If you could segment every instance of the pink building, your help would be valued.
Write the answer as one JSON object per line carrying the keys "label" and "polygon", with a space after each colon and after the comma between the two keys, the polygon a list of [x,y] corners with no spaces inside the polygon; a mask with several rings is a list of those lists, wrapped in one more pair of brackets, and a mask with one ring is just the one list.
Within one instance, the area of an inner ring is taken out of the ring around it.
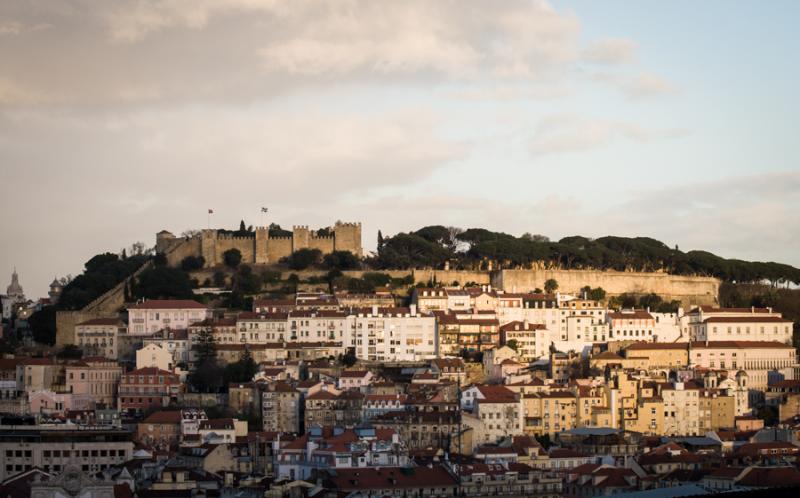
{"label": "pink building", "polygon": [[32,391],[29,395],[29,400],[30,412],[33,414],[41,414],[45,415],[62,414],[69,410],[90,410],[93,406],[93,401],[91,396],[83,394],[64,393],[60,393],[49,390]]}
{"label": "pink building", "polygon": [[65,367],[67,391],[77,395],[87,395],[94,403],[112,407],[116,406],[117,389],[122,373],[122,368],[115,361],[100,357],[89,357]]}
{"label": "pink building", "polygon": [[128,330],[129,335],[148,335],[164,329],[186,329],[191,325],[211,317],[211,311],[204,305],[193,300],[148,300],[128,308],[129,317]]}

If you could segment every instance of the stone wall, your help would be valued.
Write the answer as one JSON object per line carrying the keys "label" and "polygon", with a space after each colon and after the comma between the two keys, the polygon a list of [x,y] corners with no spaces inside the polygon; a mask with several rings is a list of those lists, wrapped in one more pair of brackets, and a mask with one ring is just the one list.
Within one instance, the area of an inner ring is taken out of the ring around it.
{"label": "stone wall", "polygon": [[334,226],[334,236],[335,250],[340,251],[348,251],[360,257],[363,256],[363,252],[361,242],[361,223],[349,223],[337,222]]}
{"label": "stone wall", "polygon": [[135,278],[143,271],[153,266],[152,262],[148,261],[130,276],[80,310],[70,311],[57,311],[56,316],[56,346],[60,347],[65,345],[74,343],[74,329],[77,324],[90,319],[99,318],[117,318],[120,310],[124,305],[124,290],[126,283]]}
{"label": "stone wall", "polygon": [[265,264],[274,263],[300,249],[318,249],[325,255],[337,250],[347,250],[360,257],[364,254],[361,245],[361,223],[348,223],[336,222],[333,235],[325,236],[318,236],[306,226],[294,226],[290,237],[269,237],[267,227],[257,227],[253,237],[239,237],[218,233],[217,230],[205,229],[198,235],[188,240],[177,239],[168,232],[164,231],[157,233],[157,247],[159,252],[174,251],[176,247],[181,247],[180,254],[168,259],[170,265],[177,266],[184,257],[191,255],[204,257],[206,267],[213,267],[224,263],[224,253],[231,249],[238,249],[242,255],[242,262],[248,264]]}
{"label": "stone wall", "polygon": [[716,304],[718,299],[720,280],[715,278],[673,275],[662,273],[625,272],[592,270],[556,270],[535,269],[531,270],[500,270],[492,272],[491,282],[493,286],[508,292],[525,292],[538,288],[543,289],[545,281],[552,278],[558,282],[558,291],[565,293],[578,293],[583,286],[603,287],[609,296],[615,296],[625,293],[643,294],[656,293],[665,300],[679,300],[685,305],[705,304],[709,305]]}
{"label": "stone wall", "polygon": [[267,246],[267,261],[273,263],[277,262],[282,258],[291,254],[292,252],[292,247],[293,237],[281,237],[279,238],[269,238]]}
{"label": "stone wall", "polygon": [[415,279],[415,283],[421,283],[425,284],[435,279],[436,283],[446,286],[450,286],[455,282],[462,286],[468,283],[473,282],[479,285],[491,284],[491,273],[487,271],[448,270],[414,269],[413,274]]}

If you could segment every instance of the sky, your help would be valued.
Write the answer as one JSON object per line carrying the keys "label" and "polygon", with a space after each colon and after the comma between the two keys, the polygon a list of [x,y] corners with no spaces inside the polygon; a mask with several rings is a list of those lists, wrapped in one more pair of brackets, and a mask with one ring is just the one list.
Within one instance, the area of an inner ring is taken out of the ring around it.
{"label": "sky", "polygon": [[238,223],[329,226],[337,220],[362,222],[364,249],[373,250],[378,228],[386,236],[432,224],[478,227],[515,234],[650,236],[683,250],[704,249],[725,257],[800,264],[800,155],[797,129],[800,37],[795,33],[800,3],[793,1],[637,1],[409,0],[404,2],[363,0],[3,0],[0,11],[0,292],[16,266],[28,297],[43,297],[52,278],[80,274],[84,262],[99,252],[117,252],[139,240],[153,246],[158,230],[181,231],[206,227],[209,208],[213,227],[235,228]]}

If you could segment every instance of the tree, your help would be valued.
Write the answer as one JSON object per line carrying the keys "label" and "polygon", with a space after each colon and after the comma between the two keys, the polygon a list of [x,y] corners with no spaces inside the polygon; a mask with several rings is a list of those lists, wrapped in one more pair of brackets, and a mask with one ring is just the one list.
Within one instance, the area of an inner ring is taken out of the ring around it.
{"label": "tree", "polygon": [[320,259],[321,255],[321,251],[318,249],[312,249],[304,248],[294,252],[289,256],[285,258],[287,265],[294,270],[304,270],[313,264],[317,263]]}
{"label": "tree", "polygon": [[188,272],[194,271],[202,269],[205,264],[205,260],[203,256],[193,256],[191,255],[184,258],[181,262],[181,267],[183,271]]}
{"label": "tree", "polygon": [[194,348],[197,359],[194,370],[189,377],[189,383],[197,392],[218,392],[224,379],[223,375],[224,371],[218,364],[214,337],[210,329],[203,328],[199,333],[197,337],[197,342]]}
{"label": "tree", "polygon": [[231,268],[235,268],[241,263],[242,257],[241,252],[235,248],[227,250],[223,253],[223,260],[225,265]]}
{"label": "tree", "polygon": [[507,341],[506,342],[506,346],[516,351],[518,350],[518,344],[516,339],[511,339]]}
{"label": "tree", "polygon": [[345,354],[340,357],[340,361],[342,365],[349,368],[353,366],[357,362],[357,358],[353,349],[348,348],[348,350]]}
{"label": "tree", "polygon": [[41,309],[33,313],[28,319],[28,324],[31,330],[34,340],[38,343],[50,345],[55,344],[56,334],[56,310],[55,306],[46,306]]}
{"label": "tree", "polygon": [[587,285],[580,290],[586,297],[586,299],[597,301],[603,301],[606,296],[606,291],[600,287],[595,288],[591,288],[591,287]]}
{"label": "tree", "polygon": [[360,265],[357,257],[349,251],[334,251],[334,252],[327,254],[323,257],[323,267],[327,269],[349,270],[358,269]]}
{"label": "tree", "polygon": [[551,278],[551,279],[546,280],[544,284],[544,291],[549,294],[552,294],[559,288],[557,280]]}
{"label": "tree", "polygon": [[216,271],[213,275],[213,283],[215,287],[220,288],[225,287],[226,283],[226,276],[224,272],[220,271]]}
{"label": "tree", "polygon": [[133,296],[137,298],[158,299],[190,299],[194,297],[192,284],[187,274],[179,269],[161,266],[145,270],[138,276],[132,290]]}
{"label": "tree", "polygon": [[236,362],[230,364],[225,367],[225,379],[226,383],[247,382],[251,381],[258,370],[258,364],[255,362],[249,349],[246,347],[240,359]]}
{"label": "tree", "polygon": [[251,267],[247,265],[241,265],[239,268],[237,273],[234,278],[233,289],[243,294],[255,294],[261,291],[263,281],[260,276],[253,274]]}
{"label": "tree", "polygon": [[61,359],[78,359],[82,358],[83,354],[82,350],[77,346],[73,344],[67,344],[57,353],[57,357]]}

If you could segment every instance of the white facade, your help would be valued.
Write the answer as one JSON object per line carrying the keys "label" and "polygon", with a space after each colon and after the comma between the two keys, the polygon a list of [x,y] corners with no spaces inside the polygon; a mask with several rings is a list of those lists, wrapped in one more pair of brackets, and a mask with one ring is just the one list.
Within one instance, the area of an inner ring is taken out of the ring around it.
{"label": "white facade", "polygon": [[414,306],[410,309],[404,308],[374,309],[370,312],[349,317],[353,322],[352,337],[345,336],[344,345],[355,344],[355,355],[360,359],[371,361],[389,361],[394,362],[427,360],[438,356],[438,332],[435,316],[418,314]]}
{"label": "white facade", "polygon": [[129,324],[128,331],[129,335],[147,335],[165,329],[186,329],[192,324],[210,318],[212,311],[196,301],[188,300],[150,300],[135,305],[128,308]]}
{"label": "white facade", "polygon": [[173,361],[173,357],[171,353],[157,344],[149,344],[136,351],[136,370],[148,367],[155,367],[161,370],[172,371],[174,366]]}

